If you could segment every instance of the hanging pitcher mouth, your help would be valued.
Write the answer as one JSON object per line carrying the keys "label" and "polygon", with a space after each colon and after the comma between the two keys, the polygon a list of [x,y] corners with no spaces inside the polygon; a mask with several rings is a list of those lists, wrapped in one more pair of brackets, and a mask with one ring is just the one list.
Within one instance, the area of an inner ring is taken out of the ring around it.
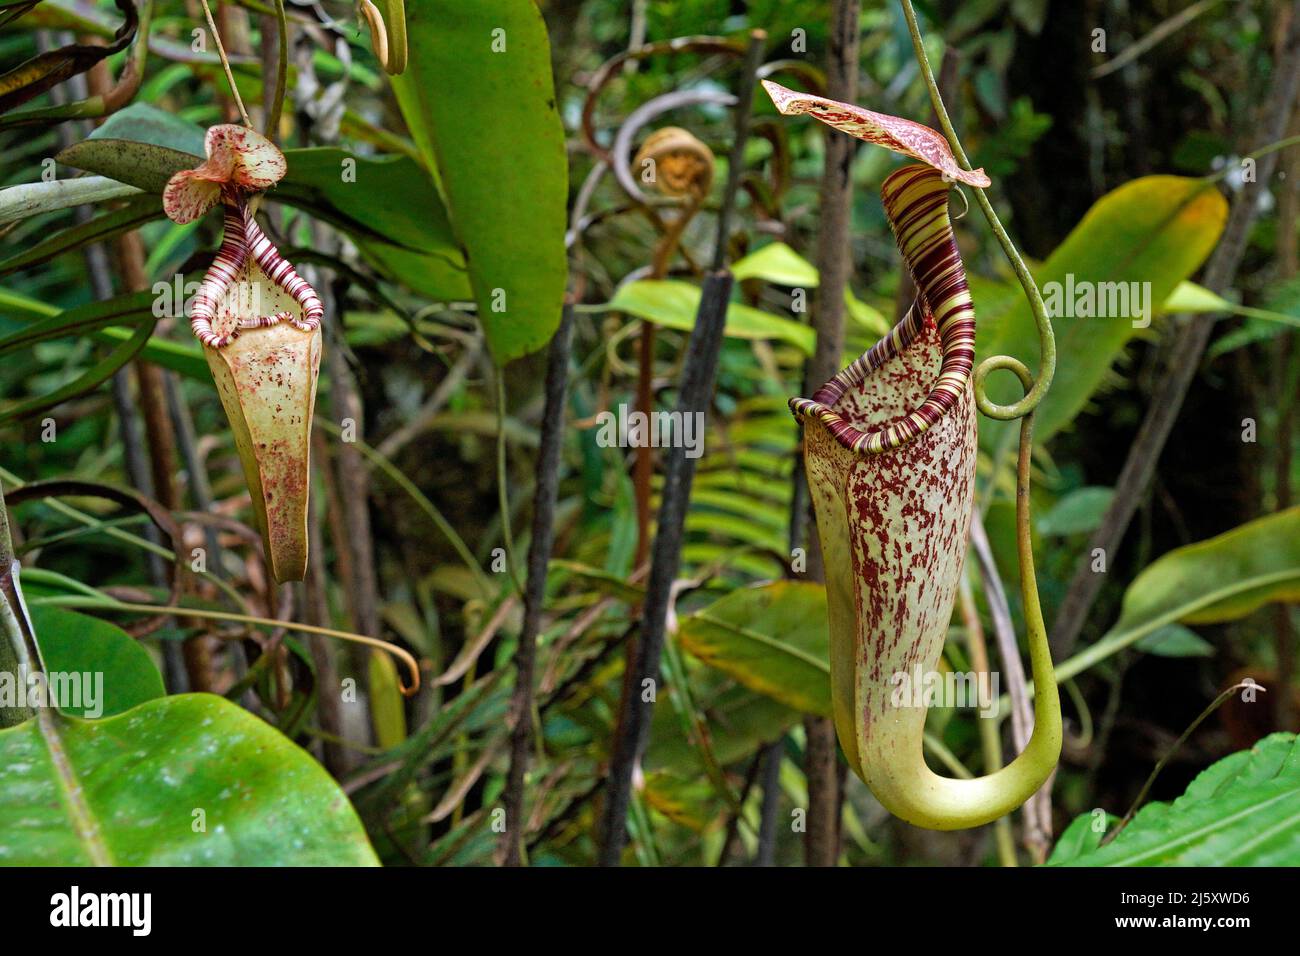
{"label": "hanging pitcher mouth", "polygon": [[951,347],[949,342],[942,341],[942,359],[937,375],[924,400],[909,411],[893,416],[882,424],[865,427],[835,408],[845,397],[862,386],[892,360],[898,358],[928,332],[934,334],[935,323],[919,298],[905,317],[889,333],[855,361],[818,389],[811,398],[791,398],[788,402],[791,412],[802,423],[818,422],[840,446],[858,455],[882,454],[899,449],[927,431],[950,411],[969,384],[973,362],[973,349],[962,345]]}
{"label": "hanging pitcher mouth", "polygon": [[[975,321],[973,303],[948,212],[949,181],[935,168],[915,165],[903,167],[886,178],[881,189],[883,203],[900,250],[918,293],[909,311],[884,338],[815,392],[811,399],[795,398],[788,403],[796,419],[821,422],[841,446],[856,454],[880,454],[905,446],[947,415],[969,386],[974,362]],[[937,376],[920,403],[887,422],[866,427],[852,421],[834,406],[921,338],[927,329],[937,330],[941,355]]]}

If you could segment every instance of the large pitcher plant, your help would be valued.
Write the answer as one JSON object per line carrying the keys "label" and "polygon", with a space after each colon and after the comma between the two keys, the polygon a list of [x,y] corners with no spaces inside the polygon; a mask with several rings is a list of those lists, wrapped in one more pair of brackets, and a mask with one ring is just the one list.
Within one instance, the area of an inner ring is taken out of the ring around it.
{"label": "large pitcher plant", "polygon": [[200,341],[232,429],[272,577],[279,582],[303,579],[306,567],[310,437],[321,351],[322,303],[314,290],[279,253],[257,224],[252,209],[256,195],[278,182],[286,173],[285,157],[273,143],[252,129],[237,124],[210,127],[205,138],[206,161],[197,168],[176,173],[168,183],[163,196],[165,213],[176,223],[192,222],[220,203],[224,216],[224,239],[190,307],[191,328]]}
{"label": "large pitcher plant", "polygon": [[1022,417],[1017,497],[1021,582],[1036,696],[1034,733],[1023,753],[1001,770],[972,780],[941,777],[928,768],[922,752],[926,708],[895,704],[896,674],[934,673],[943,649],[966,552],[974,498],[978,407],[1011,418],[982,397],[983,377],[994,368],[1012,369],[1029,393],[1033,381],[1023,364],[1002,355],[974,369],[975,314],[949,215],[949,192],[954,179],[979,189],[990,184],[983,171],[962,168],[942,135],[920,124],[763,83],[782,114],[809,114],[837,129],[923,161],[897,170],[883,182],[883,205],[918,294],[909,311],[888,335],[809,397],[791,399],[790,408],[803,425],[805,465],[824,559],[829,613],[832,708],[839,741],[850,764],[888,811],[915,825],[945,830],[977,826],[1001,817],[1024,803],[1046,780],[1058,761],[1061,743],[1059,699],[1039,605],[1028,533],[1028,485],[1032,411]]}

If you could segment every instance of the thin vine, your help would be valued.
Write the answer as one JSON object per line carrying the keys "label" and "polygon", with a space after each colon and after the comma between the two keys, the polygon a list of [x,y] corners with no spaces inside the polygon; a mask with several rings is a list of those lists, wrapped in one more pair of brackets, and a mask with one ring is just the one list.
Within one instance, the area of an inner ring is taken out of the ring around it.
{"label": "thin vine", "polygon": [[[997,370],[1008,370],[1019,375],[1012,358],[1005,355],[995,355],[984,360],[975,370],[974,387],[976,403],[982,413],[995,420],[1008,421],[1023,417],[1035,409],[1049,388],[1055,375],[1056,352],[1053,328],[1040,292],[1034,279],[1000,220],[984,190],[976,189],[977,201],[1022,286],[1032,311],[1039,334],[1041,362],[1039,373],[1021,400],[1010,405],[1003,405],[992,402],[985,393],[984,382],[990,372]],[[934,112],[960,166],[969,171],[972,167],[949,117],[926,52],[911,0],[901,0],[916,58],[928,89]]]}

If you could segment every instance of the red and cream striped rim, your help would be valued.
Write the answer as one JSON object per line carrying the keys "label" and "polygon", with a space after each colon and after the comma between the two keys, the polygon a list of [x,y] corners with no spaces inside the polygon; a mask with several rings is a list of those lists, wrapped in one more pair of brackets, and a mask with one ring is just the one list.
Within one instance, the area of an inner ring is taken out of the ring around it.
{"label": "red and cream striped rim", "polygon": [[[221,348],[235,340],[242,331],[269,327],[284,321],[307,333],[319,328],[323,314],[323,306],[315,291],[279,253],[257,224],[243,199],[239,197],[224,200],[224,231],[223,242],[193,301],[190,314],[192,331],[202,344],[214,348]],[[212,326],[217,308],[249,261],[250,255],[270,281],[281,288],[296,301],[302,310],[301,317],[287,311],[274,314],[241,318],[237,326],[225,333],[217,333]]]}
{"label": "red and cream striped rim", "polygon": [[[950,410],[969,382],[974,362],[975,318],[966,276],[948,214],[949,183],[934,166],[911,165],[890,174],[881,188],[884,208],[919,294],[908,313],[884,338],[818,390],[811,399],[795,398],[788,403],[796,417],[820,421],[840,445],[856,453],[877,454],[898,448],[928,430]],[[841,397],[910,345],[927,320],[937,324],[943,354],[938,378],[926,399],[906,416],[883,427],[865,430],[847,420],[833,409]]]}

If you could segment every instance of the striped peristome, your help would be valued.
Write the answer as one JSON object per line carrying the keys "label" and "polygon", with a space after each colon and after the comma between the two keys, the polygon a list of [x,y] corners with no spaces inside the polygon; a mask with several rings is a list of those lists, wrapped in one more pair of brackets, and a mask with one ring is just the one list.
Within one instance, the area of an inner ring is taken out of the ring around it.
{"label": "striped peristome", "polygon": [[[815,392],[811,399],[795,398],[788,403],[797,417],[818,419],[842,446],[857,453],[876,454],[896,449],[928,430],[951,409],[966,388],[973,368],[975,328],[973,304],[948,213],[949,183],[936,168],[913,164],[891,174],[882,186],[883,203],[901,252],[917,288],[917,297],[905,317],[867,352]],[[834,409],[843,396],[908,347],[928,322],[936,326],[943,350],[939,373],[925,400],[904,417],[869,429],[860,428]]]}
{"label": "striped peristome", "polygon": [[[224,210],[224,240],[194,299],[190,309],[191,327],[205,347],[222,348],[236,339],[242,331],[266,328],[285,322],[306,333],[319,329],[324,306],[310,285],[298,275],[258,226],[249,207],[251,196],[278,183],[288,171],[284,156],[271,140],[251,129],[231,123],[210,127],[205,137],[206,160],[196,168],[178,171],[169,180],[163,192],[164,212],[177,224],[197,220],[219,202]],[[260,315],[256,300],[232,306],[228,298],[241,290],[237,284],[242,281],[249,292],[258,289],[256,269],[295,301],[302,315],[287,311]],[[220,333],[214,326],[223,307],[237,319]]]}
{"label": "striped peristome", "polygon": [[[231,199],[224,202],[224,233],[223,242],[193,301],[190,314],[192,331],[202,344],[214,348],[222,348],[238,337],[242,331],[268,327],[285,321],[306,333],[319,328],[323,313],[323,306],[315,291],[280,254],[272,242],[265,236],[245,203]],[[271,282],[280,287],[296,301],[303,311],[301,317],[287,311],[272,314],[241,317],[236,325],[222,334],[213,329],[216,311],[238,277],[250,264],[250,256]]]}

